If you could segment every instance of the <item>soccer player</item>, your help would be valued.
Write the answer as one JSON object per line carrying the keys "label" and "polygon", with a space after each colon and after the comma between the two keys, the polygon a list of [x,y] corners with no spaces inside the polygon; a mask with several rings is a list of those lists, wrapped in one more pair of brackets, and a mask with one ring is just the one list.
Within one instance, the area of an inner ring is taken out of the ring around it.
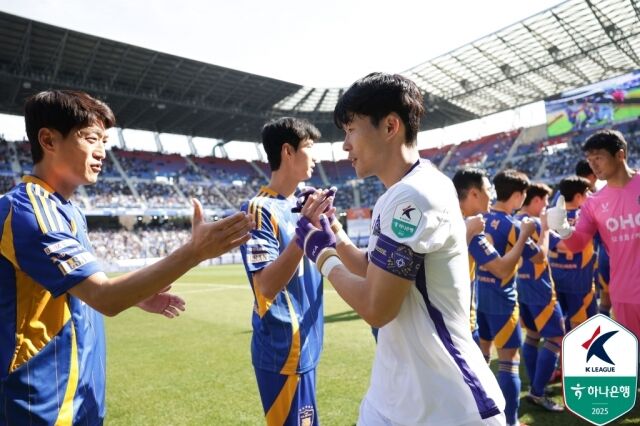
{"label": "soccer player", "polygon": [[[523,223],[519,237],[511,249],[503,257],[499,254],[484,234],[484,219],[482,215],[489,213],[492,196],[492,187],[485,171],[477,168],[466,168],[457,171],[452,179],[457,192],[460,208],[467,224],[467,240],[469,247],[469,253],[471,288],[471,329],[475,341],[479,343],[478,327],[476,314],[477,308],[477,284],[476,269],[481,267],[500,279],[505,279],[512,275],[521,256],[528,239],[533,233],[535,229],[533,222]],[[471,232],[469,223],[479,216],[483,221],[483,228],[477,232]],[[488,347],[484,353],[487,363],[491,359]]]}
{"label": "soccer player", "polygon": [[[565,326],[567,331],[572,329],[597,313],[594,279],[596,256],[593,240],[586,244],[582,251],[575,253],[571,252],[557,235],[551,235],[550,244],[549,260],[558,298],[565,318]],[[574,224],[580,213],[580,208],[589,197],[590,182],[586,178],[571,176],[562,180],[559,184],[559,189],[561,196],[566,202],[568,220],[570,224]]]}
{"label": "soccer player", "polygon": [[[519,375],[519,357],[518,350],[522,344],[521,329],[519,321],[519,310],[515,280],[518,267],[514,266],[504,279],[481,267],[477,270],[478,287],[478,316],[480,343],[483,353],[487,358],[492,342],[497,349],[499,361],[498,382],[503,392],[506,402],[505,414],[508,424],[515,424],[517,420],[521,383]],[[487,224],[485,232],[489,241],[493,244],[499,255],[504,256],[512,249],[521,233],[520,222],[514,218],[513,212],[522,206],[529,183],[527,175],[508,168],[495,175],[493,181],[496,192],[496,201],[485,218]],[[536,244],[529,239],[521,256],[536,263],[544,262],[544,255]]]}
{"label": "soccer player", "polygon": [[637,284],[637,278],[640,274],[640,259],[637,255],[640,251],[640,201],[640,176],[627,165],[627,143],[620,131],[602,130],[596,132],[585,141],[582,148],[591,167],[598,179],[607,181],[607,185],[587,199],[581,208],[580,216],[573,227],[566,220],[566,210],[561,199],[556,207],[549,209],[548,220],[550,228],[558,231],[568,249],[574,252],[581,252],[590,242],[598,231],[610,257],[610,280],[609,291],[614,317],[640,339],[640,288]]}
{"label": "soccer player", "polygon": [[380,328],[370,386],[360,407],[358,425],[427,424],[449,425],[504,424],[503,399],[495,379],[469,332],[469,310],[470,288],[464,223],[451,181],[429,162],[420,160],[416,142],[424,107],[422,93],[412,81],[400,75],[373,73],[354,83],[341,97],[334,111],[334,122],[345,131],[344,148],[359,178],[377,175],[387,189],[375,204],[369,245],[366,254],[356,248],[342,230],[332,231],[327,218],[322,216],[320,229],[312,225],[306,217],[316,217],[324,208],[317,201],[306,204],[296,232],[304,245],[306,255],[316,262],[323,275],[328,277],[341,297],[370,325]]}
{"label": "soccer player", "polygon": [[[269,185],[261,188],[258,194],[242,206],[242,210],[254,217],[256,226],[249,241],[241,247],[242,257],[255,299],[252,320],[253,331],[251,349],[252,359],[267,425],[281,425],[318,424],[315,390],[316,367],[320,356],[323,340],[323,297],[322,276],[295,242],[295,226],[300,215],[291,211],[296,208],[295,191],[299,183],[310,178],[314,167],[312,152],[314,143],[321,137],[317,128],[305,120],[285,117],[266,123],[262,130],[262,141],[272,173]],[[325,209],[331,204],[332,198],[323,197],[321,204]],[[322,194],[312,193],[309,197],[313,200]]]}
{"label": "soccer player", "polygon": [[88,239],[86,218],[69,199],[79,186],[96,183],[105,156],[106,130],[115,124],[115,118],[108,106],[84,93],[68,91],[48,91],[36,94],[27,100],[25,107],[25,121],[34,164],[33,173],[0,199],[0,360],[0,423],[17,425],[40,424],[102,424],[105,416],[105,340],[102,314],[112,316],[134,305],[171,318],[184,309],[184,301],[177,296],[164,292],[172,282],[205,259],[218,256],[248,240],[252,220],[241,213],[215,223],[204,223],[201,204],[194,200],[193,228],[190,241],[165,258],[151,266],[111,279],[100,269]]}
{"label": "soccer player", "polygon": [[[611,305],[608,286],[609,282],[609,257],[598,233],[594,240],[595,248],[597,253],[595,283],[596,281],[596,289],[599,298],[598,309],[599,313],[609,316]],[[590,165],[586,159],[580,159],[576,165],[575,171],[577,176],[586,178],[590,183],[589,189],[591,193],[597,192],[596,185],[597,178],[593,172]],[[556,204],[557,200],[552,204]]]}
{"label": "soccer player", "polygon": [[[556,295],[550,269],[546,256],[549,234],[546,224],[540,218],[548,204],[548,199],[553,191],[547,185],[540,183],[532,183],[528,188],[524,203],[516,218],[523,222],[528,220],[535,224],[535,232],[532,238],[541,248],[545,256],[543,263],[535,264],[528,259],[523,259],[518,271],[517,280],[518,300],[520,307],[520,316],[526,331],[526,337],[521,349],[531,386],[527,399],[531,402],[549,411],[556,412],[564,411],[564,407],[544,395],[544,390],[554,371],[559,354],[564,333],[563,317]],[[539,347],[541,336],[545,339],[543,345]]]}

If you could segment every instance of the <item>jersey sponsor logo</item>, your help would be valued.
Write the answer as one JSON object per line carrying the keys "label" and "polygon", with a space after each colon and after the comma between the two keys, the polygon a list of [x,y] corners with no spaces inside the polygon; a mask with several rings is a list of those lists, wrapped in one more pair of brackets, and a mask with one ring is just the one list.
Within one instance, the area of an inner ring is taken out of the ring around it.
{"label": "jersey sponsor logo", "polygon": [[606,220],[605,224],[607,228],[610,232],[632,228],[640,227],[640,213],[636,214],[635,217],[630,213],[625,216],[614,217],[610,217]]}
{"label": "jersey sponsor logo", "polygon": [[422,218],[422,211],[414,204],[409,201],[396,205],[391,225],[393,233],[400,238],[407,238],[414,235]]}
{"label": "jersey sponsor logo", "polygon": [[50,255],[50,254],[59,252],[64,249],[68,247],[75,246],[79,246],[78,242],[76,240],[72,239],[66,239],[56,243],[48,245],[44,249],[45,254]]}
{"label": "jersey sponsor logo", "polygon": [[268,261],[268,255],[265,253],[259,253],[257,254],[250,254],[248,257],[248,261],[251,263],[260,263]]}
{"label": "jersey sponsor logo", "polygon": [[63,274],[66,275],[86,264],[87,264],[96,260],[95,256],[88,252],[83,252],[67,260],[58,262],[58,267]]}

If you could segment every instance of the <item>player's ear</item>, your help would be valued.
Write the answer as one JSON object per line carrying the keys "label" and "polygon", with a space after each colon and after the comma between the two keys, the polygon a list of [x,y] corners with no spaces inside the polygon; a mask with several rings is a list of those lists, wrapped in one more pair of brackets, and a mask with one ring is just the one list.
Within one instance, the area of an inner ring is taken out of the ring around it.
{"label": "player's ear", "polygon": [[281,152],[281,158],[284,158],[292,155],[293,153],[293,148],[289,143],[285,143],[282,145]]}
{"label": "player's ear", "polygon": [[38,141],[44,153],[45,152],[53,152],[55,149],[54,141],[56,138],[56,134],[57,132],[51,129],[43,127],[38,132]]}
{"label": "player's ear", "polygon": [[395,137],[401,129],[402,121],[400,117],[396,113],[392,112],[382,119],[382,124],[384,125],[384,129],[388,137]]}

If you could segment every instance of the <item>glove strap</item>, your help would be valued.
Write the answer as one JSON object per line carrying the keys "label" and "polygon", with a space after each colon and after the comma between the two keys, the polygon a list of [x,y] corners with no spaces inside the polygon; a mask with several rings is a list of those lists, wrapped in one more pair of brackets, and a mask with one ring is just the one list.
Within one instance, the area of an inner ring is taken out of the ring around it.
{"label": "glove strap", "polygon": [[329,249],[325,251],[331,251],[334,253],[328,253],[325,257],[325,253],[322,253],[318,260],[317,264],[322,275],[328,277],[333,268],[339,265],[343,264],[337,254],[334,249]]}

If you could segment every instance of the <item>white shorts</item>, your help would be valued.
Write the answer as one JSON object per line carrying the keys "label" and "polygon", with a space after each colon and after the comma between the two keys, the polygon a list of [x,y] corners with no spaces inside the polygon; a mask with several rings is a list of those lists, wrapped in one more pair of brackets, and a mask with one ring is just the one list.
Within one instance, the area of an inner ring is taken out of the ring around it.
{"label": "white shorts", "polygon": [[[360,408],[357,426],[410,426],[396,423],[380,414],[365,398],[362,402]],[[503,411],[500,414],[483,420],[466,422],[451,426],[506,426],[506,419]]]}

